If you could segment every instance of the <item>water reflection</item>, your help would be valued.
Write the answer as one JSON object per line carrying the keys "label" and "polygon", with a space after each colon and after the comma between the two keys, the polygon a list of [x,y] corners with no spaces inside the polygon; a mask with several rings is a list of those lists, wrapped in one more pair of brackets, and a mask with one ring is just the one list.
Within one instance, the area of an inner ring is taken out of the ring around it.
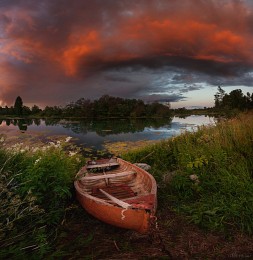
{"label": "water reflection", "polygon": [[65,128],[70,130],[75,133],[80,134],[86,134],[90,132],[94,132],[98,135],[103,137],[114,134],[131,133],[142,132],[146,128],[152,128],[157,129],[165,125],[169,127],[172,121],[172,118],[167,118],[165,119],[121,119],[99,120],[79,120],[53,119],[10,119],[0,120],[0,126],[16,126],[19,130],[23,131],[27,131],[30,126],[57,126]]}
{"label": "water reflection", "polygon": [[114,134],[118,134],[135,133],[144,131],[144,129],[148,127],[157,128],[161,127],[165,125],[170,126],[172,119],[140,119],[136,120],[107,120],[85,121],[81,121],[77,123],[71,122],[62,123],[62,126],[66,128],[71,130],[76,133],[81,133],[96,132],[98,135],[103,137]]}
{"label": "water reflection", "polygon": [[133,119],[87,120],[46,119],[12,119],[0,120],[0,133],[2,132],[11,130],[13,135],[18,135],[15,130],[20,130],[21,133],[37,133],[35,138],[40,138],[44,140],[48,140],[48,137],[59,136],[70,136],[74,138],[77,145],[99,149],[103,148],[104,142],[124,142],[129,141],[134,142],[142,140],[159,140],[169,138],[177,135],[186,130],[192,131],[199,125],[214,124],[214,118],[206,116],[189,116],[185,118],[173,117],[175,118],[157,119]]}

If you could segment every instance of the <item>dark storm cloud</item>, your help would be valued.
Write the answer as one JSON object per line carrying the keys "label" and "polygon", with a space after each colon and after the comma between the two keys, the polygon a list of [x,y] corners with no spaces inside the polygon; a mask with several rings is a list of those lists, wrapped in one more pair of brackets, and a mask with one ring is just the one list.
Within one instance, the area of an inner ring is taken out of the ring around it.
{"label": "dark storm cloud", "polygon": [[111,0],[72,0],[43,0],[39,1],[29,0],[18,0],[6,1],[2,0],[0,4],[0,73],[5,76],[0,77],[0,101],[10,103],[15,97],[17,93],[25,98],[27,102],[44,104],[63,103],[70,99],[76,100],[81,96],[95,98],[103,94],[117,95],[132,98],[153,99],[177,101],[185,99],[181,94],[201,89],[200,83],[207,84],[215,84],[219,82],[226,84],[251,84],[253,60],[252,46],[253,42],[253,22],[252,5],[250,1],[223,0],[216,1],[206,0],[186,0],[178,1],[156,0],[123,0],[119,1]]}
{"label": "dark storm cloud", "polygon": [[203,87],[200,86],[192,85],[188,86],[184,86],[181,90],[180,88],[180,93],[186,93],[190,91],[199,90]]}
{"label": "dark storm cloud", "polygon": [[163,95],[153,94],[149,96],[144,98],[144,101],[151,102],[157,101],[165,103],[168,102],[168,103],[171,102],[178,102],[186,99],[185,98],[185,97],[179,94]]}
{"label": "dark storm cloud", "polygon": [[106,78],[105,79],[108,81],[124,82],[128,82],[129,83],[133,81],[129,79],[130,78],[119,76],[112,75],[108,75],[104,77]]}

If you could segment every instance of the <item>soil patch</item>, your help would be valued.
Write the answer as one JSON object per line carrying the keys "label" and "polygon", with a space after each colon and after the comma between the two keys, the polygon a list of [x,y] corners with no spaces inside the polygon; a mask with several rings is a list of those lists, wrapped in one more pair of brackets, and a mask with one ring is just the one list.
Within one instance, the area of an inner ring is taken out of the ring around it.
{"label": "soil patch", "polygon": [[239,233],[231,234],[228,236],[211,232],[207,232],[188,222],[184,217],[180,216],[168,209],[162,211],[158,211],[158,229],[155,228],[148,234],[143,235],[133,231],[122,229],[108,225],[94,218],[88,214],[79,206],[78,202],[75,202],[75,209],[70,211],[67,216],[60,235],[64,234],[64,239],[58,240],[58,250],[63,251],[64,259],[96,259],[191,259],[253,259],[253,238]]}

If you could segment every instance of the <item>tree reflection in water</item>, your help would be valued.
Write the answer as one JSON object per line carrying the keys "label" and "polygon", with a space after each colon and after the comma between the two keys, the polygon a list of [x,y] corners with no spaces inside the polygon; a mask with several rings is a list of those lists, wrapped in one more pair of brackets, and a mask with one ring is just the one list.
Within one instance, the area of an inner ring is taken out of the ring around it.
{"label": "tree reflection in water", "polygon": [[160,118],[156,118],[154,119],[119,119],[97,120],[87,120],[55,119],[6,119],[0,121],[0,125],[4,124],[7,126],[17,126],[19,130],[24,131],[28,130],[29,126],[34,125],[38,126],[42,125],[49,126],[60,126],[64,128],[69,129],[75,133],[81,134],[85,134],[89,132],[94,132],[98,135],[103,137],[109,135],[113,134],[130,133],[142,132],[146,128],[151,128],[157,129],[164,126],[168,126],[171,124],[172,118],[168,118],[164,119]]}

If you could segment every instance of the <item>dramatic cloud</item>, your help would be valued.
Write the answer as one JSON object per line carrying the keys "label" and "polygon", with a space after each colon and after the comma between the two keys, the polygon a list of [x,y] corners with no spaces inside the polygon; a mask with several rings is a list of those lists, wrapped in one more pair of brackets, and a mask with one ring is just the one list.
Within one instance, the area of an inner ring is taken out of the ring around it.
{"label": "dramatic cloud", "polygon": [[154,0],[85,0],[74,0],[70,2],[66,0],[43,0],[39,1],[29,0],[0,1],[0,103],[12,104],[17,95],[21,95],[26,103],[43,105],[50,104],[63,104],[81,97],[96,98],[104,94],[148,100],[164,100],[174,102],[187,99],[186,94],[203,89],[207,86],[235,86],[239,85],[252,86],[253,50],[253,9],[251,1],[235,0],[184,0],[180,1]]}

